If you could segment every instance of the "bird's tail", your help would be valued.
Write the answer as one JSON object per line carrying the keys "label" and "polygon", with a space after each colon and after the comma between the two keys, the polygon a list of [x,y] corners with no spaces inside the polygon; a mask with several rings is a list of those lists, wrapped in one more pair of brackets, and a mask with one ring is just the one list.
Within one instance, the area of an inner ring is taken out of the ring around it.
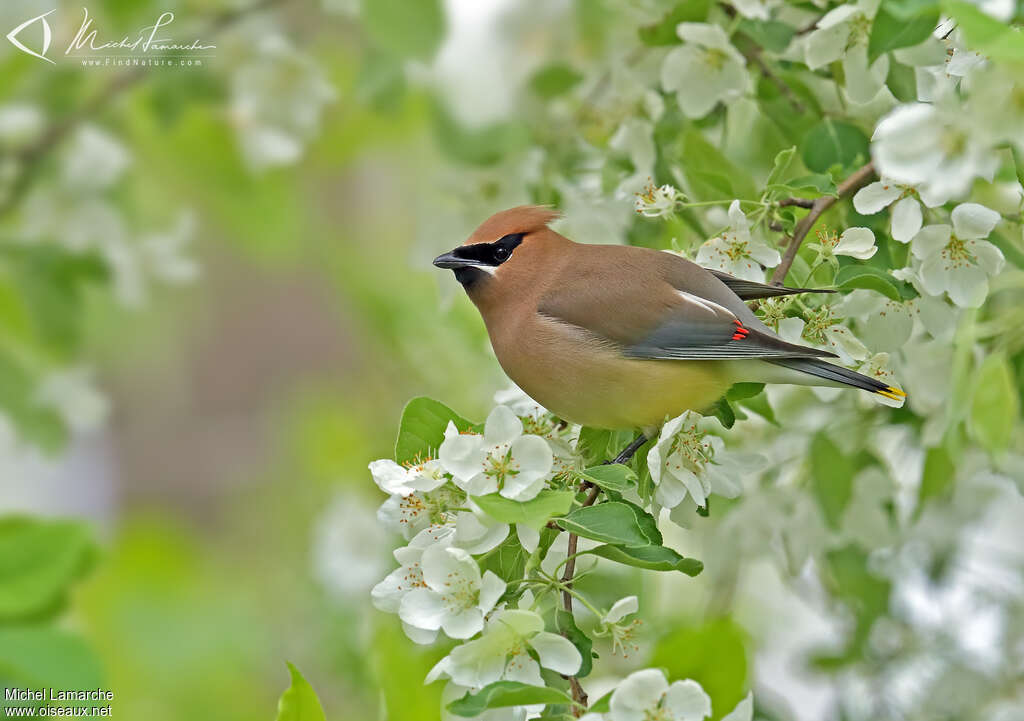
{"label": "bird's tail", "polygon": [[885,397],[895,401],[901,401],[907,396],[903,391],[873,378],[819,359],[805,358],[781,358],[777,359],[764,359],[768,362],[793,370],[811,375],[836,385],[849,386],[865,390]]}

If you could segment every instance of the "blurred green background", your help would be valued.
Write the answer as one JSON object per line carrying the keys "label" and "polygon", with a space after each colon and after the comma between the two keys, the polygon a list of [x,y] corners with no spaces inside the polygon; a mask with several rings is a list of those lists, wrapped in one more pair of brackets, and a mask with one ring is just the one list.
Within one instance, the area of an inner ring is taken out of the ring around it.
{"label": "blurred green background", "polygon": [[[483,419],[495,391],[506,386],[475,310],[429,259],[459,243],[487,214],[523,202],[554,202],[565,210],[568,234],[662,246],[697,236],[685,224],[633,225],[632,199],[601,192],[600,175],[621,174],[625,164],[597,168],[598,190],[586,197],[570,182],[589,172],[577,136],[604,148],[619,122],[643,102],[629,83],[656,84],[657,68],[639,49],[637,27],[654,28],[674,2],[419,0],[298,0],[274,3],[96,0],[88,8],[104,36],[136,31],[167,9],[176,12],[174,34],[217,37],[217,53],[203,69],[153,69],[115,89],[123,70],[43,63],[5,45],[0,51],[1,225],[4,243],[58,235],[61,227],[97,223],[85,246],[116,268],[124,248],[109,244],[115,226],[137,235],[173,226],[184,208],[196,227],[183,252],[198,265],[198,277],[179,285],[171,244],[126,263],[138,273],[153,264],[140,299],[126,302],[116,288],[134,277],[124,271],[82,283],[61,264],[58,295],[38,334],[15,335],[0,351],[10,373],[0,391],[12,398],[66,365],[91,369],[110,410],[105,423],[62,426],[28,405],[16,424],[50,451],[11,443],[0,451],[0,511],[86,518],[101,548],[54,624],[85,639],[96,653],[73,678],[98,679],[115,693],[114,716],[122,719],[270,718],[287,679],[285,660],[293,661],[316,688],[331,719],[437,719],[441,685],[423,686],[422,676],[448,648],[417,648],[405,638],[396,619],[372,610],[367,591],[391,569],[394,543],[373,521],[381,497],[365,469],[369,460],[391,456],[394,431],[404,403],[417,394],[437,397],[469,418]],[[756,651],[762,674],[757,697],[780,718],[811,718],[830,705],[830,689],[858,681],[807,670],[800,654],[837,643],[850,617],[827,618],[823,591],[793,569],[791,581],[821,603],[800,601],[765,563],[739,578],[733,554],[757,548],[758,505],[704,538],[679,539],[679,545],[725,570],[713,576],[656,583],[638,573],[615,576],[622,588],[644,590],[654,618],[642,637],[642,657],[680,677],[697,677],[715,700],[716,710],[729,710],[753,682]],[[859,611],[873,619],[885,612],[889,589],[869,573],[865,554],[850,549],[829,557]],[[731,157],[761,168],[788,142],[760,119]],[[0,11],[3,29],[53,8],[46,2],[7,0]],[[53,48],[63,48],[82,19],[77,3],[59,3]],[[85,187],[61,181],[82,146],[87,160],[117,177],[108,184],[87,164]],[[128,156],[122,169],[111,147],[88,148],[78,131],[100,127]],[[67,121],[67,131],[35,157],[19,151]],[[581,110],[561,97],[584,80],[591,97]],[[800,511],[768,492],[760,502],[800,521]],[[40,659],[41,675],[67,673],[68,657]],[[746,546],[719,547],[743,522]],[[98,402],[84,391],[76,412],[88,415]],[[33,265],[31,282],[44,286],[53,279]],[[4,294],[0,318],[15,326]],[[530,142],[548,148],[541,160],[531,154]],[[636,659],[610,661],[625,673]]]}

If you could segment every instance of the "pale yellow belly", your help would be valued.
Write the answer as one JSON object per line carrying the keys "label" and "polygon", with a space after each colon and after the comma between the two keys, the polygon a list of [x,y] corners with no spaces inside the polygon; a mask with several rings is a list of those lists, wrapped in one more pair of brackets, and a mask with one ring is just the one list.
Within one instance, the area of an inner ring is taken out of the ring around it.
{"label": "pale yellow belly", "polygon": [[674,417],[687,410],[705,410],[725,393],[731,382],[726,364],[716,361],[641,360],[625,358],[618,351],[583,334],[553,328],[532,337],[529,347],[523,345],[513,348],[495,344],[499,361],[508,375],[530,396],[561,418],[588,426],[617,429],[658,427],[667,417]]}

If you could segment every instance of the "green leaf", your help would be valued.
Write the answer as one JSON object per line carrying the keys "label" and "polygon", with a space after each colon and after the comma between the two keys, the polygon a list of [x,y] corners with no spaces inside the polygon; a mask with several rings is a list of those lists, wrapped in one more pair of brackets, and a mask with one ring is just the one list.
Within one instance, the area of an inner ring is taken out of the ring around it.
{"label": "green leaf", "polygon": [[564,94],[580,83],[583,79],[582,74],[566,64],[560,63],[552,63],[540,69],[534,73],[530,80],[530,88],[535,94],[544,99],[550,99]]}
{"label": "green leaf", "polygon": [[293,664],[286,663],[291,677],[291,686],[280,696],[276,721],[326,721],[325,714],[315,691]]}
{"label": "green leaf", "polygon": [[508,537],[498,546],[479,558],[481,571],[490,570],[501,578],[507,581],[519,580],[523,577],[527,562],[530,556],[518,541],[517,533],[510,533]]}
{"label": "green leaf", "polygon": [[545,488],[534,498],[528,501],[522,502],[505,498],[497,493],[473,497],[474,502],[488,515],[498,521],[509,524],[521,523],[538,530],[545,525],[550,518],[567,514],[576,495],[571,491],[556,491]]}
{"label": "green leaf", "polygon": [[916,75],[914,68],[896,61],[893,57],[890,63],[886,84],[897,99],[903,102],[916,102],[918,97]]}
{"label": "green leaf", "polygon": [[615,562],[648,570],[665,572],[672,571],[678,571],[690,576],[697,576],[703,570],[703,563],[699,560],[682,556],[672,549],[659,545],[631,547],[617,545],[605,544],[584,552],[602,557]]}
{"label": "green leaf", "polygon": [[692,679],[699,683],[712,700],[713,718],[721,718],[745,696],[747,675],[746,632],[729,617],[718,616],[700,626],[688,626],[678,623],[656,640],[651,656],[645,665],[663,668],[670,679]]}
{"label": "green leaf", "polygon": [[839,528],[843,512],[848,504],[852,494],[852,484],[854,473],[853,464],[824,433],[819,433],[812,440],[810,448],[811,480],[811,488],[829,526],[834,529]]}
{"label": "green leaf", "polygon": [[805,165],[815,173],[824,173],[835,164],[848,167],[858,161],[869,157],[869,142],[867,136],[857,127],[851,124],[826,117],[811,129],[806,136],[801,146],[801,155]]}
{"label": "green leaf", "polygon": [[779,21],[770,20],[766,21],[745,19],[739,23],[739,30],[752,39],[756,44],[769,51],[779,53],[785,51],[797,29],[792,26]]}
{"label": "green leaf", "polygon": [[579,473],[586,480],[607,491],[622,493],[637,484],[637,475],[632,469],[622,464],[604,464],[585,469]]}
{"label": "green leaf", "polygon": [[999,453],[1007,449],[1015,431],[1019,413],[1019,400],[1012,370],[1004,355],[997,353],[986,357],[978,372],[968,418],[968,431],[975,440],[992,453]]}
{"label": "green leaf", "polygon": [[793,146],[779,152],[775,157],[772,169],[766,181],[766,187],[774,183],[779,182],[789,167],[796,152],[796,147]]}
{"label": "green leaf", "polygon": [[779,190],[791,193],[807,190],[812,190],[822,195],[838,196],[837,186],[830,176],[823,174],[809,174],[789,179],[779,183],[774,183],[768,186],[768,190]]}
{"label": "green leaf", "polygon": [[682,22],[700,22],[706,19],[711,4],[709,0],[685,0],[678,3],[655,24],[639,28],[638,34],[642,43],[649,46],[675,45],[681,42],[676,32],[677,25]]}
{"label": "green leaf", "polygon": [[729,429],[733,427],[737,418],[735,411],[726,398],[721,398],[711,408],[712,413],[722,424],[725,428]]}
{"label": "green leaf", "polygon": [[40,688],[83,689],[102,687],[104,683],[101,663],[91,648],[82,638],[65,630],[46,626],[13,626],[0,628],[0,678],[12,685]]}
{"label": "green leaf", "polygon": [[761,394],[751,398],[745,399],[739,402],[740,406],[755,413],[774,425],[779,425],[777,421],[774,413],[765,394]]}
{"label": "green leaf", "polygon": [[24,517],[7,517],[0,520],[0,623],[37,617],[55,611],[63,601],[70,585],[86,573],[95,559],[96,549],[90,532],[84,524],[66,521],[41,521]]}
{"label": "green leaf", "polygon": [[872,265],[862,264],[850,264],[842,267],[836,276],[835,284],[838,289],[868,289],[882,294],[894,301],[902,301],[903,297],[898,286],[900,282],[882,269]]}
{"label": "green leaf", "polygon": [[689,188],[694,200],[701,201],[743,199],[754,199],[760,196],[750,175],[735,165],[714,146],[708,142],[698,130],[691,128],[684,133],[679,161],[682,163]]}
{"label": "green leaf", "polygon": [[586,465],[595,465],[607,459],[609,454],[608,449],[613,433],[609,430],[583,426],[580,431],[576,448],[578,454]]}
{"label": "green leaf", "polygon": [[661,543],[661,535],[652,516],[638,507],[625,501],[611,501],[592,506],[577,508],[567,516],[556,521],[564,529],[579,536],[607,543],[629,546],[644,546]]}
{"label": "green leaf", "polygon": [[592,669],[593,659],[593,641],[577,627],[572,613],[564,609],[559,609],[556,614],[556,626],[561,634],[567,638],[577,649],[581,653],[582,661],[579,671],[575,674],[577,678],[583,678],[589,675]]}
{"label": "green leaf", "polygon": [[449,158],[460,163],[477,166],[493,166],[508,156],[528,146],[530,142],[529,133],[526,127],[519,119],[512,116],[508,120],[479,127],[463,127],[440,102],[433,106],[434,128],[439,147]]}
{"label": "green leaf", "polygon": [[898,17],[888,11],[884,5],[878,9],[873,22],[868,46],[869,62],[873,63],[876,58],[885,53],[897,49],[916,45],[928,39],[938,24],[939,14],[937,7],[925,8],[908,17]]}
{"label": "green leaf", "polygon": [[941,499],[950,497],[955,478],[955,467],[952,459],[946,449],[940,446],[928,449],[926,453],[918,495],[918,504],[914,515],[919,515],[926,503],[933,499]]}
{"label": "green leaf", "polygon": [[834,595],[846,603],[855,616],[857,624],[850,643],[852,649],[860,649],[868,639],[874,620],[888,611],[891,586],[888,580],[876,576],[869,568],[866,552],[854,545],[850,545],[831,551],[826,554],[827,580]]}
{"label": "green leaf", "polygon": [[982,11],[975,5],[957,0],[944,3],[945,12],[956,20],[958,28],[965,37],[966,46],[987,56],[992,61],[1024,61],[1024,35],[1012,25],[993,18]]}
{"label": "green leaf", "polygon": [[431,58],[440,46],[445,33],[445,19],[441,0],[417,0],[411,3],[404,0],[363,0],[361,11],[362,25],[372,40],[383,49],[399,57]]}
{"label": "green leaf", "polygon": [[755,396],[761,393],[765,387],[765,383],[753,383],[746,382],[733,384],[725,395],[727,399],[735,401],[747,399]]}
{"label": "green leaf", "polygon": [[442,403],[426,397],[417,397],[410,401],[403,410],[395,450],[395,461],[400,464],[434,456],[444,438],[444,432],[449,421],[453,422],[461,432],[468,430],[472,424]]}
{"label": "green leaf", "polygon": [[589,712],[598,713],[607,713],[610,709],[610,702],[613,691],[609,691],[598,699],[589,705],[588,710]]}
{"label": "green leaf", "polygon": [[453,714],[464,717],[476,717],[488,709],[537,704],[571,704],[572,700],[567,694],[555,688],[530,685],[514,681],[498,681],[486,686],[476,693],[468,692],[462,697],[450,703],[447,709]]}

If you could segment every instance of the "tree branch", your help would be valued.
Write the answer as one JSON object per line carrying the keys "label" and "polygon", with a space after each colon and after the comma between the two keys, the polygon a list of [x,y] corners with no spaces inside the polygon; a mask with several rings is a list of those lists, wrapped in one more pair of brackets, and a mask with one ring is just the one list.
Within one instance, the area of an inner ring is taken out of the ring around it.
{"label": "tree branch", "polygon": [[[573,613],[572,596],[568,589],[571,587],[575,570],[578,536],[571,532],[568,537],[567,560],[564,572],[561,581],[567,587],[562,593],[563,608],[569,613]],[[568,678],[573,698],[580,706],[573,709],[573,714],[577,717],[581,716],[588,703],[588,696],[574,674]],[[589,494],[582,504],[582,507],[592,506],[600,493],[600,487],[585,482],[579,489],[590,488]],[[564,634],[568,639],[568,634]]]}
{"label": "tree branch", "polygon": [[[793,235],[789,240],[782,260],[773,273],[771,282],[776,285],[782,285],[793,263],[803,241],[812,227],[821,215],[839,200],[847,196],[858,189],[870,179],[875,173],[873,163],[869,162],[849,176],[837,189],[837,196],[823,196],[816,199],[812,202],[809,213],[797,223]],[[791,205],[800,205],[795,202]]]}
{"label": "tree branch", "polygon": [[[569,590],[572,586],[576,563],[576,556],[578,544],[578,536],[571,532],[568,537],[567,558],[564,572],[561,581],[565,587],[562,593],[563,608],[572,615],[573,610],[572,596]],[[573,698],[579,705],[573,709],[574,716],[578,717],[582,715],[587,706],[588,698],[576,675],[568,677]],[[642,432],[612,460],[603,462],[606,464],[616,464],[628,462],[636,452],[648,440]],[[597,486],[585,481],[580,487],[580,492],[589,488],[589,492],[581,507],[592,506],[596,501],[601,489]]]}

